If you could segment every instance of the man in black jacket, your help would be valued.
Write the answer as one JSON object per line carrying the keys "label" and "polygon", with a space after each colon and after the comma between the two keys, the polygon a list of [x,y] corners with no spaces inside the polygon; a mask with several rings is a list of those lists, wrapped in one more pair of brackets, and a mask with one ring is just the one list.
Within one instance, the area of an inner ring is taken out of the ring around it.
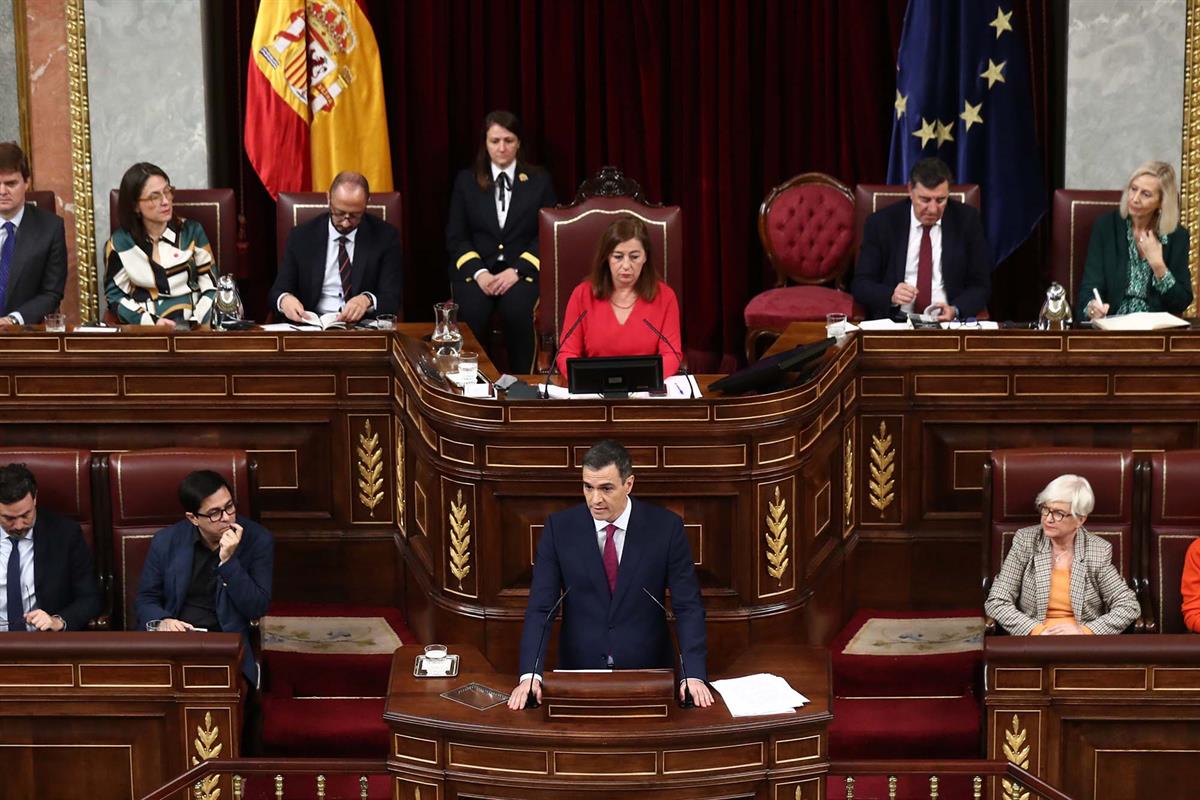
{"label": "man in black jacket", "polygon": [[940,321],[976,316],[989,303],[992,258],[977,209],[949,199],[951,174],[946,164],[936,157],[919,160],[910,173],[908,201],[896,203],[871,215],[866,221],[852,284],[854,299],[864,307],[868,319],[891,317],[895,311],[922,313],[932,305]]}
{"label": "man in black jacket", "polygon": [[338,313],[338,321],[354,323],[366,316],[399,313],[402,283],[400,239],[396,227],[365,213],[369,195],[369,186],[364,176],[352,172],[341,172],[334,178],[329,191],[329,211],[292,230],[288,237],[280,268],[269,295],[270,305],[293,322],[303,322],[306,314]]}
{"label": "man in black jacket", "polygon": [[78,523],[37,507],[37,485],[33,474],[22,464],[10,464],[0,468],[0,566],[0,631],[53,631],[85,629],[89,621],[102,611],[103,601],[90,553]]}

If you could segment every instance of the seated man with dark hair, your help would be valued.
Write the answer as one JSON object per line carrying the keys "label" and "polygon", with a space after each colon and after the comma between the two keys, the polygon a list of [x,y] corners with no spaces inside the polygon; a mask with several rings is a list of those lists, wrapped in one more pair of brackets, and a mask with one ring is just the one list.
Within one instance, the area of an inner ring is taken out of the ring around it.
{"label": "seated man with dark hair", "polygon": [[135,603],[138,629],[157,621],[157,631],[203,630],[241,633],[246,644],[244,670],[254,685],[258,680],[248,640],[249,622],[265,614],[272,598],[273,542],[271,533],[256,522],[238,515],[229,484],[219,473],[203,470],[190,473],[179,486],[179,497],[185,512],[183,520],[155,534],[142,573]]}
{"label": "seated man with dark hair", "polygon": [[33,474],[22,464],[10,464],[0,468],[0,566],[0,630],[15,632],[81,630],[103,610],[103,599],[90,552],[77,522],[37,507],[37,484]]}
{"label": "seated man with dark hair", "polygon": [[932,305],[940,322],[975,316],[986,307],[990,296],[992,257],[977,209],[949,199],[950,169],[938,158],[925,158],[917,162],[910,171],[909,200],[897,203],[873,213],[866,221],[852,283],[853,296],[864,308],[868,319],[887,318],[897,311],[922,313]]}
{"label": "seated man with dark hair", "polygon": [[26,194],[31,184],[29,163],[21,148],[13,142],[0,143],[0,328],[14,325],[42,323],[44,317],[58,308],[63,296],[67,273],[67,255],[63,220],[53,212],[42,210],[26,203]]}

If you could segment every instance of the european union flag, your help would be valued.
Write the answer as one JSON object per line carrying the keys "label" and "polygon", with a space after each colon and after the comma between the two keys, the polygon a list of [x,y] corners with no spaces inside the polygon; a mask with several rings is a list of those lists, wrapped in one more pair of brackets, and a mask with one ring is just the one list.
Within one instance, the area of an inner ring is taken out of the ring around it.
{"label": "european union flag", "polygon": [[1046,201],[1040,156],[1036,147],[1026,41],[1013,29],[1024,25],[1013,17],[1017,4],[1009,0],[910,0],[906,13],[897,66],[897,86],[888,178],[890,183],[907,183],[910,168],[919,158],[937,156],[948,164],[960,183],[980,184],[983,222],[997,264],[1023,242],[1046,211]]}

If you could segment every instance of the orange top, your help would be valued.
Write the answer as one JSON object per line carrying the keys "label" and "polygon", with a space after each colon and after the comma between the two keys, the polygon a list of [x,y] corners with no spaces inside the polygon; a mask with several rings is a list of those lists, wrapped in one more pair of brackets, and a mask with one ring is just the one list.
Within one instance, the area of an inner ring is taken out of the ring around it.
{"label": "orange top", "polygon": [[1191,543],[1185,557],[1181,580],[1182,610],[1185,625],[1191,631],[1200,633],[1200,538]]}
{"label": "orange top", "polygon": [[[1052,569],[1047,611],[1045,620],[1031,631],[1031,635],[1039,635],[1052,623],[1065,620],[1075,622],[1070,597],[1070,582],[1071,568]],[[1079,626],[1087,633],[1092,633],[1084,626]]]}

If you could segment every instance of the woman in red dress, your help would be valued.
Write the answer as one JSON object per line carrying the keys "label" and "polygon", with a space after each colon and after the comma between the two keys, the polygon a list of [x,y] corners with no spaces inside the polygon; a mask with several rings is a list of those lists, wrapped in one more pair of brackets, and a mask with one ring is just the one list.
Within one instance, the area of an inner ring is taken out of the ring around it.
{"label": "woman in red dress", "polygon": [[[577,357],[662,355],[664,378],[676,374],[680,365],[677,353],[681,352],[679,309],[677,298],[673,290],[659,278],[650,257],[650,240],[645,222],[633,216],[626,215],[617,218],[601,237],[589,279],[579,284],[570,297],[563,320],[568,327],[586,311],[585,316],[568,339],[561,346],[557,359],[558,372],[565,375],[567,359]],[[656,330],[671,343],[662,341]]]}

